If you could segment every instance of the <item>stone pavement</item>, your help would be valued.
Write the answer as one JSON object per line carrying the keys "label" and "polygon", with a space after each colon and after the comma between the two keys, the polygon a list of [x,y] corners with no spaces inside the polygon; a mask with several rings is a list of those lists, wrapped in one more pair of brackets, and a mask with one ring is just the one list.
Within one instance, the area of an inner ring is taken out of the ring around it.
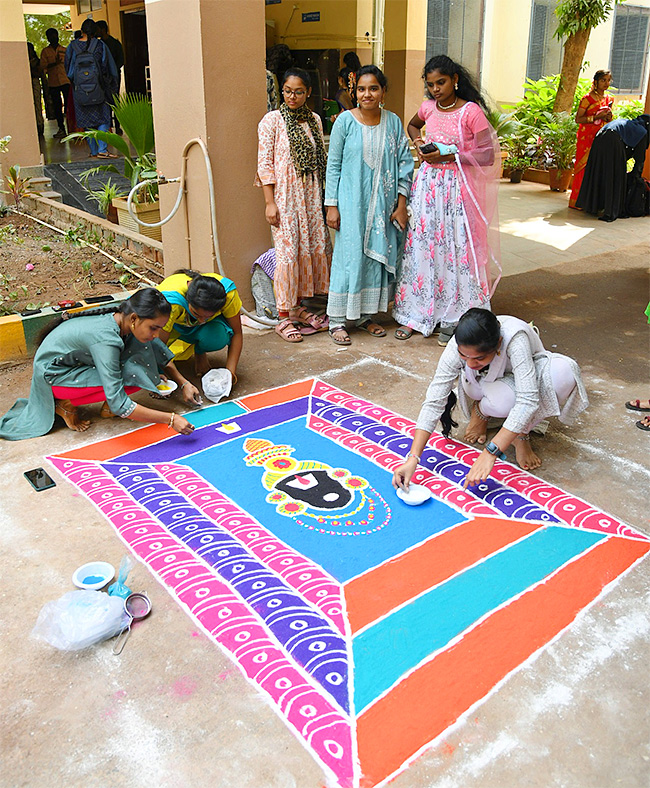
{"label": "stone pavement", "polygon": [[[37,495],[22,478],[23,471],[43,464],[43,456],[134,429],[134,423],[95,420],[90,432],[80,436],[59,426],[45,438],[2,445],[4,485],[0,513],[2,595],[4,600],[2,787],[55,785],[126,788],[187,788],[207,784],[220,788],[322,788],[323,773],[264,701],[139,564],[132,572],[130,586],[147,590],[154,604],[151,617],[136,627],[121,657],[112,656],[110,642],[71,656],[30,640],[29,633],[43,603],[69,590],[72,571],[84,561],[100,557],[117,565],[125,551],[109,524],[57,474],[58,487]],[[629,219],[606,224],[567,209],[567,198],[535,184],[504,184],[500,196],[504,277],[493,302],[494,311],[536,320],[547,348],[567,352],[581,363],[592,407],[571,428],[554,422],[546,437],[536,443],[544,461],[539,476],[582,497],[648,534],[648,434],[634,427],[635,417],[622,406],[626,399],[649,396],[650,329],[642,315],[648,300],[648,219]],[[648,614],[650,569],[646,560],[631,571],[556,639],[390,784],[398,788],[643,788],[650,782],[649,711],[650,620]],[[340,350],[323,334],[308,337],[297,348],[281,341],[273,332],[247,329],[237,396],[314,375],[414,419],[441,351],[434,340],[416,336],[406,342],[354,332],[350,349]],[[29,390],[30,365],[5,369],[0,379],[0,412]]]}

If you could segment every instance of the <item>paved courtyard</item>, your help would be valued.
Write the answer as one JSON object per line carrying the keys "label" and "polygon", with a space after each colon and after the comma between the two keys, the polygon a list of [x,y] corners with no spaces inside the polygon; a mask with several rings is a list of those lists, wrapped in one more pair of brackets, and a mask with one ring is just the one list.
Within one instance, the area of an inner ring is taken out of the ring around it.
{"label": "paved courtyard", "polygon": [[[261,697],[140,564],[134,568],[128,585],[148,592],[153,604],[153,615],[136,627],[121,657],[112,656],[110,642],[76,654],[60,653],[28,637],[42,604],[71,590],[70,575],[79,564],[98,557],[118,566],[125,550],[108,523],[56,473],[57,487],[36,495],[22,477],[23,470],[43,465],[43,457],[136,428],[132,422],[95,420],[90,432],[80,436],[58,425],[47,437],[2,445],[3,486],[0,525],[3,610],[2,689],[3,762],[0,787],[81,786],[85,788],[190,788],[207,784],[219,788],[323,788],[323,772]],[[536,443],[544,462],[537,475],[581,497],[648,534],[649,435],[634,427],[635,417],[623,407],[626,399],[649,397],[650,330],[643,313],[648,301],[649,219],[629,219],[607,224],[568,209],[567,197],[535,184],[512,185],[503,181],[500,196],[504,277],[493,302],[494,311],[536,321],[546,347],[575,356],[582,368],[592,405],[571,428],[554,422],[547,435]],[[520,669],[390,784],[397,788],[645,788],[650,782],[650,671],[649,564],[646,560],[629,572],[553,642]],[[340,350],[324,334],[312,336],[295,348],[271,332],[247,329],[236,397],[313,376],[414,419],[441,351],[434,340],[415,335],[408,343],[354,332],[350,349]],[[0,377],[0,412],[28,392],[31,364],[4,368]]]}

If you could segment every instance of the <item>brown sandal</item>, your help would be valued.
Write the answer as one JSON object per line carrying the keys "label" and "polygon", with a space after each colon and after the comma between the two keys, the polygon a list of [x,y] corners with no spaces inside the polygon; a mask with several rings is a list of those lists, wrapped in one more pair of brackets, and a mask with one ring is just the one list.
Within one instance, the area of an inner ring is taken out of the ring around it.
{"label": "brown sandal", "polygon": [[378,324],[371,320],[369,320],[357,325],[357,329],[358,328],[368,333],[373,336],[380,337],[386,337],[386,332],[384,328]]}
{"label": "brown sandal", "polygon": [[303,337],[290,318],[285,318],[276,326],[274,330],[281,338],[290,343],[297,343],[303,341]]}
{"label": "brown sandal", "polygon": [[[329,327],[329,333],[332,340],[335,344],[342,346],[347,346],[351,344],[351,340],[347,331],[344,327],[340,326],[335,327]],[[337,338],[337,334],[339,335]]]}
{"label": "brown sandal", "polygon": [[294,323],[298,323],[303,326],[306,326],[314,330],[315,332],[327,330],[329,325],[329,318],[326,316],[317,315],[304,307],[300,307],[289,311],[289,317]]}

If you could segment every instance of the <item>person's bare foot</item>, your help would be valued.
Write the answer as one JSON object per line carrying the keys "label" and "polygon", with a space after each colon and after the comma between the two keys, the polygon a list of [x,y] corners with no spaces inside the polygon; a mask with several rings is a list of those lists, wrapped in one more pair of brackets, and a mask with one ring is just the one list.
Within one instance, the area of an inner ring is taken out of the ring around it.
{"label": "person's bare foot", "polygon": [[77,407],[72,405],[69,399],[63,400],[55,400],[55,413],[63,418],[69,429],[76,431],[86,431],[90,426],[91,422],[87,420],[81,420],[78,415]]}
{"label": "person's bare foot", "polygon": [[195,372],[197,376],[201,377],[205,374],[210,370],[210,364],[208,358],[207,353],[200,354],[195,354]]}
{"label": "person's bare foot", "polygon": [[469,443],[476,443],[483,444],[486,442],[487,434],[487,428],[488,420],[480,415],[477,405],[474,405],[471,412],[471,417],[464,435],[464,440]]}
{"label": "person's bare foot", "polygon": [[534,470],[541,466],[542,462],[538,455],[536,455],[531,446],[530,439],[521,440],[518,435],[514,442],[516,458],[518,465],[525,470]]}
{"label": "person's bare foot", "polygon": [[106,419],[110,418],[114,418],[117,416],[110,409],[108,402],[105,401],[102,406],[100,413],[100,417]]}

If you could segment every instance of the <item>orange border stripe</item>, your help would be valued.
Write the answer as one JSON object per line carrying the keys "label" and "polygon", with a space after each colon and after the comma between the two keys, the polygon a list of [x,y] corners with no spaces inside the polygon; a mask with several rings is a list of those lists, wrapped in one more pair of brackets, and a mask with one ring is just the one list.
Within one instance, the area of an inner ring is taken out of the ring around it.
{"label": "orange border stripe", "polygon": [[507,545],[535,531],[545,524],[510,520],[496,517],[478,517],[459,525],[432,538],[424,544],[365,574],[344,584],[347,612],[353,634],[396,607]]}
{"label": "orange border stripe", "polygon": [[368,786],[376,785],[397,770],[417,751],[441,733],[469,708],[488,693],[498,682],[571,623],[575,616],[601,592],[603,588],[650,550],[650,543],[613,537],[562,569],[550,579],[496,612],[472,630],[459,642],[417,670],[359,717],[357,724],[359,760]]}
{"label": "orange border stripe", "polygon": [[127,452],[134,451],[165,439],[176,433],[170,433],[166,425],[154,424],[128,433],[83,447],[77,448],[65,453],[53,455],[58,457],[84,460],[107,461]]}
{"label": "orange border stripe", "polygon": [[252,411],[293,400],[310,394],[314,383],[314,379],[308,379],[308,380],[290,384],[276,389],[265,391],[238,399],[238,402],[247,408]]}

